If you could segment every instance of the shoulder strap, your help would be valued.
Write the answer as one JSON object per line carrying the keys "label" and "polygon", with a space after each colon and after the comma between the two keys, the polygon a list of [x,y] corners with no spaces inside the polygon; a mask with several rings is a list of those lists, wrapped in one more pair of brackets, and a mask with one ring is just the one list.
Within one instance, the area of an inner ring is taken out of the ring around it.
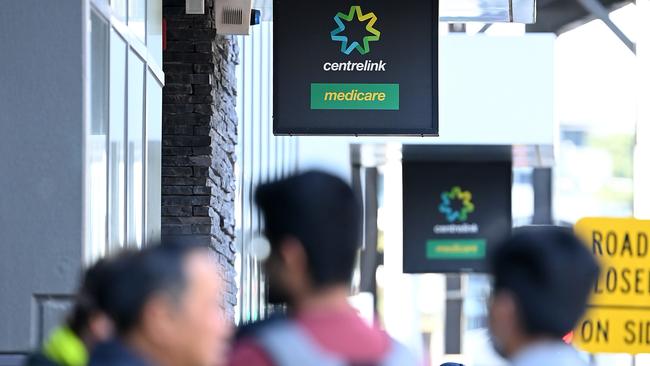
{"label": "shoulder strap", "polygon": [[276,324],[265,329],[258,333],[256,339],[258,343],[273,361],[275,366],[345,366],[346,362],[323,350],[313,341],[309,335],[296,324],[289,322],[285,322],[281,324]]}
{"label": "shoulder strap", "polygon": [[[274,366],[349,366],[349,362],[323,350],[299,325],[289,322],[284,322],[270,326],[259,332],[256,338],[258,343],[273,361]],[[407,348],[393,339],[390,350],[377,366],[419,366],[420,364]]]}

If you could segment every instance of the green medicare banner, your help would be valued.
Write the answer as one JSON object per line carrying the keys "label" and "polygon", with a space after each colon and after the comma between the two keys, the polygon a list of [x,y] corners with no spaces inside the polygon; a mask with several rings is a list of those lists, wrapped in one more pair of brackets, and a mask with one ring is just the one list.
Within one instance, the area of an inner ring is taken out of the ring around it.
{"label": "green medicare banner", "polygon": [[454,239],[450,240],[429,240],[427,243],[427,259],[484,259],[486,255],[486,240],[482,239],[467,240],[459,239]]}
{"label": "green medicare banner", "polygon": [[350,110],[399,110],[399,84],[333,84],[315,83],[311,85],[311,109]]}

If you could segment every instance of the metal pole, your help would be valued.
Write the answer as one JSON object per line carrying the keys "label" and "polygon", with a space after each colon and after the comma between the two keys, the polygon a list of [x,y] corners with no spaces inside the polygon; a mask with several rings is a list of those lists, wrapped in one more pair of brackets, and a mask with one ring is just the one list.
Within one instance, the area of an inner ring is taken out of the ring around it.
{"label": "metal pole", "polygon": [[486,23],[488,24],[483,25],[481,29],[480,29],[478,33],[484,33],[494,24],[490,23]]}
{"label": "metal pole", "polygon": [[377,190],[378,176],[378,169],[374,168],[365,168],[364,211],[365,246],[361,252],[360,267],[360,292],[369,292],[376,296],[376,272],[379,258],[377,249],[378,239],[377,214],[378,210],[378,194]]}
{"label": "metal pole", "polygon": [[447,297],[446,301],[445,322],[445,354],[460,354],[462,350],[462,310],[463,306],[462,283],[462,279],[460,274],[447,274],[446,277]]}
{"label": "metal pole", "polygon": [[533,224],[545,225],[549,225],[553,223],[552,204],[552,174],[553,176],[552,168],[535,168],[533,171],[534,206]]}

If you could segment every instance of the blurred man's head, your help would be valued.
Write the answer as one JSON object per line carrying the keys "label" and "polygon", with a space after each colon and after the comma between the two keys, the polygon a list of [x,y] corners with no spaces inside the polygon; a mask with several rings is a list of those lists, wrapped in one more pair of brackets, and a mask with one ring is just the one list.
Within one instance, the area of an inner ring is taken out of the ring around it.
{"label": "blurred man's head", "polygon": [[162,365],[212,366],[223,364],[224,360],[226,343],[231,327],[222,308],[223,290],[223,283],[218,273],[217,267],[209,248],[201,246],[165,243],[146,248],[124,263],[111,288],[110,297],[106,299],[106,309],[114,321],[120,338],[145,356],[151,358],[156,363]]}
{"label": "blurred man's head", "polygon": [[266,268],[269,279],[269,300],[274,303],[286,302],[291,304],[320,291],[335,287],[348,286],[351,280],[355,260],[360,241],[361,213],[359,202],[351,188],[339,178],[321,172],[309,172],[276,182],[260,186],[256,193],[256,202],[262,211],[265,222],[265,233],[271,244],[271,254],[266,263]]}
{"label": "blurred man's head", "polygon": [[569,229],[549,226],[521,228],[494,253],[491,259],[491,266],[494,279],[494,287],[490,310],[490,326],[495,348],[505,357],[511,357],[529,343],[544,340],[559,340],[573,329],[585,310],[588,297],[599,272],[597,263],[587,248]]}
{"label": "blurred man's head", "polygon": [[95,344],[110,339],[113,334],[113,325],[111,320],[100,307],[99,303],[104,293],[112,280],[115,267],[118,264],[119,258],[112,258],[110,259],[102,259],[97,262],[86,270],[82,278],[80,287],[77,293],[72,311],[67,322],[68,327],[83,341],[87,348],[92,348]]}

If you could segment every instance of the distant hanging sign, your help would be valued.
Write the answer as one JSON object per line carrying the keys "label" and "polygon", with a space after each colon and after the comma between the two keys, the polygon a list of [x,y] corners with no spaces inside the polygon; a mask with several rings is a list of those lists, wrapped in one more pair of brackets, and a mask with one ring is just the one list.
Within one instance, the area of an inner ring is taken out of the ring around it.
{"label": "distant hanging sign", "polygon": [[592,353],[625,353],[634,354],[650,352],[650,221],[613,218],[584,218],[575,225],[575,231],[588,244],[589,248],[601,263],[601,277],[594,286],[587,314],[576,328],[574,342],[579,348]]}
{"label": "distant hanging sign", "polygon": [[512,169],[510,161],[473,162],[465,161],[403,161],[403,268],[405,273],[432,273],[487,272],[487,254],[511,232],[511,215]]}

